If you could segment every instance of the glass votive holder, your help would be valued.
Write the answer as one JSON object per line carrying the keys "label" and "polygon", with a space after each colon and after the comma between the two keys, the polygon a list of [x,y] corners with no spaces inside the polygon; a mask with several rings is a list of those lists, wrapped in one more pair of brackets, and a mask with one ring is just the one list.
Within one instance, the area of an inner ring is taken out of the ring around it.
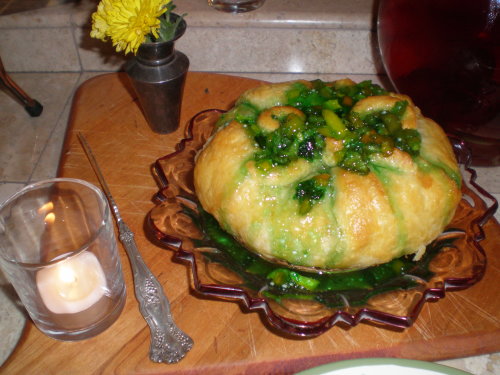
{"label": "glass votive holder", "polygon": [[35,325],[46,335],[55,339],[73,341],[92,337],[108,328],[119,316],[124,306],[126,292],[110,208],[102,191],[93,185],[81,180],[65,178],[56,178],[32,184],[19,191],[0,206],[0,264]]}
{"label": "glass votive holder", "polygon": [[209,5],[217,10],[232,13],[241,13],[251,11],[259,8],[264,4],[265,0],[208,0]]}

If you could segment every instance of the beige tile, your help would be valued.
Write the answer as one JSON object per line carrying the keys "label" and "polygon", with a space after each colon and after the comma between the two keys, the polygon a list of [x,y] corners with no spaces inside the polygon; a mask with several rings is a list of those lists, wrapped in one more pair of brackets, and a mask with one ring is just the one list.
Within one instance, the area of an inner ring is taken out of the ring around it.
{"label": "beige tile", "polygon": [[[476,171],[477,175],[475,182],[495,199],[500,203],[500,167],[475,167],[471,167]],[[481,193],[482,192],[476,191],[477,194],[481,197],[488,207],[491,207],[494,203],[494,201]],[[500,223],[500,210],[495,211],[495,217]],[[470,178],[470,174],[467,172],[463,173],[467,180]],[[472,187],[471,184],[468,183],[468,186]]]}
{"label": "beige tile", "polygon": [[356,82],[360,82],[365,80],[369,80],[385,87],[387,83],[387,76],[370,74],[336,74],[308,73],[300,74],[302,73],[228,73],[231,75],[271,82],[280,82],[303,79],[306,80],[311,80],[320,79],[326,82],[346,78],[350,78]]}
{"label": "beige tile", "polygon": [[71,21],[72,25],[79,27],[86,26],[84,27],[89,27],[90,24],[91,14],[97,10],[97,6],[98,2],[97,0],[82,0],[73,8],[71,16]]}
{"label": "beige tile", "polygon": [[319,28],[370,29],[372,22],[372,11],[375,0],[309,0],[305,2],[301,0],[267,0],[261,8],[251,12],[239,14],[232,14],[221,12],[209,7],[205,0],[178,0],[176,12],[180,14],[188,13],[187,21],[190,26],[199,27],[230,26],[245,27],[249,26],[264,27],[277,27],[288,28],[292,27],[311,28]]}
{"label": "beige tile", "polygon": [[25,91],[44,106],[44,110],[41,116],[34,118],[29,116],[21,105],[3,91],[0,92],[0,106],[2,110],[0,114],[0,126],[2,130],[0,134],[0,148],[2,155],[0,162],[0,181],[23,182],[28,181],[37,163],[42,152],[46,147],[46,143],[60,118],[79,77],[79,73],[39,74],[20,73],[10,75]]}
{"label": "beige tile", "polygon": [[[18,305],[15,293],[7,280],[0,267],[0,337],[2,337],[2,345],[0,345],[0,366],[8,357],[16,345],[22,332],[26,319],[23,308]],[[0,205],[15,193],[23,188],[24,184],[0,183]]]}
{"label": "beige tile", "polygon": [[35,10],[16,13],[0,16],[0,28],[28,28],[51,27],[66,27],[70,26],[70,21],[71,15],[74,11],[74,4],[67,4],[69,5],[54,6]]}
{"label": "beige tile", "polygon": [[24,308],[18,300],[14,290],[7,280],[0,269],[0,337],[2,337],[2,345],[0,345],[0,367],[10,355],[17,344],[19,340],[27,320]]}
{"label": "beige tile", "polygon": [[[383,71],[377,55],[373,53],[373,33],[366,30],[313,30],[245,28],[200,28],[190,27],[175,46],[189,57],[191,71],[224,72],[249,72],[322,73],[340,73],[347,72],[365,74],[373,74]],[[75,33],[83,71],[119,71],[125,62],[132,57],[115,52],[111,44],[90,38],[90,29],[75,29]]]}
{"label": "beige tile", "polygon": [[10,72],[26,72],[41,71],[48,72],[71,71],[80,71],[81,69],[71,29],[72,28],[66,27],[56,28],[24,29],[5,28],[0,30],[2,35],[0,39],[0,53],[6,70]]}
{"label": "beige tile", "polygon": [[71,103],[68,101],[55,127],[49,137],[34,168],[33,172],[30,178],[30,182],[34,182],[50,178],[53,178],[57,176],[57,171],[61,155],[61,152],[68,124],[68,120],[70,111]]}
{"label": "beige tile", "polygon": [[191,62],[191,69],[197,71],[228,72],[261,72],[314,73],[333,73],[376,74],[378,64],[372,53],[372,32],[365,30],[337,30],[331,29],[321,30],[297,29],[229,28],[214,27],[209,29],[199,28],[188,28],[185,35],[177,42],[176,47],[187,55]]}
{"label": "beige tile", "polygon": [[[282,72],[335,73],[340,72],[373,73],[382,71],[378,58],[373,56],[372,11],[374,0],[309,0],[307,8],[298,0],[279,0],[269,1],[258,11],[237,15],[218,12],[199,0],[186,0],[178,4],[178,13],[187,12],[188,32],[177,44],[191,58],[192,70],[203,71],[242,72]],[[77,5],[69,5],[16,15],[0,20],[0,27],[7,38],[0,39],[0,53],[11,71],[118,71],[128,58],[115,52],[110,44],[89,38],[90,15],[96,8],[96,0],[83,0]],[[68,24],[68,14],[70,18],[69,24],[74,27],[76,46],[82,67],[74,53],[75,47],[70,46],[69,28],[58,28]],[[31,29],[23,30],[23,43],[20,42],[16,27],[30,25]],[[50,28],[32,29],[49,25]],[[31,55],[38,56],[34,60]]]}
{"label": "beige tile", "polygon": [[[252,26],[265,27],[282,27],[323,28],[368,29],[372,27],[373,20],[372,11],[376,0],[308,0],[306,8],[302,0],[267,0],[263,6],[256,11],[236,15],[217,11],[209,7],[206,0],[184,0],[176,2],[177,7],[176,12],[180,14],[187,13],[188,25],[195,27],[233,26],[242,27]],[[5,20],[0,18],[0,27],[18,27],[22,25],[28,25],[28,27],[53,26],[66,26],[70,23],[79,26],[88,25],[89,16],[97,7],[98,0],[81,0],[77,2],[4,16]]]}
{"label": "beige tile", "polygon": [[500,194],[500,167],[473,167],[474,170],[476,170],[477,176],[476,182],[490,193]]}
{"label": "beige tile", "polygon": [[84,71],[96,71],[107,72],[120,70],[125,62],[132,56],[130,53],[128,58],[121,53],[116,52],[112,46],[112,42],[105,42],[90,37],[90,28],[75,29],[75,39],[83,70]]}
{"label": "beige tile", "polygon": [[[0,205],[4,202],[14,194],[25,186],[25,184],[13,183],[1,183],[0,181]],[[0,277],[0,281],[1,283],[1,279]]]}
{"label": "beige tile", "polygon": [[[360,29],[371,29],[373,21],[372,11],[375,0],[308,0],[306,8],[302,0],[269,0],[257,11],[236,15],[217,11],[209,7],[206,0],[183,0],[176,2],[176,13],[181,14],[188,13],[187,19],[189,27],[229,27],[233,26],[240,27],[254,26],[261,27],[274,27],[331,28]],[[81,0],[77,5],[72,7],[72,13],[71,20],[72,24],[80,26],[88,26],[90,14],[97,9],[97,0]]]}
{"label": "beige tile", "polygon": [[55,177],[57,176],[57,171],[60,160],[62,148],[69,123],[68,122],[73,103],[72,97],[80,85],[87,80],[103,73],[96,72],[91,73],[85,73],[78,77],[70,97],[67,101],[60,117],[44,148],[41,153],[39,160],[35,167],[30,180],[32,182]]}
{"label": "beige tile", "polygon": [[[285,72],[308,73],[340,73],[345,72],[371,74],[383,71],[378,55],[374,52],[374,34],[368,29],[339,29],[331,28],[309,29],[299,29],[295,27],[281,28],[265,28],[261,26],[249,28],[241,27],[198,27],[189,25],[185,35],[177,42],[176,47],[190,58],[191,70],[198,71],[225,72]],[[83,70],[88,71],[118,71],[128,58],[114,51],[111,44],[90,38],[90,28],[75,29],[76,38]],[[201,19],[197,12],[192,19]]]}
{"label": "beige tile", "polygon": [[437,363],[442,364],[451,367],[459,369],[471,374],[478,375],[495,375],[499,374],[500,366],[500,356],[497,352],[492,354],[482,355],[471,357],[441,361]]}

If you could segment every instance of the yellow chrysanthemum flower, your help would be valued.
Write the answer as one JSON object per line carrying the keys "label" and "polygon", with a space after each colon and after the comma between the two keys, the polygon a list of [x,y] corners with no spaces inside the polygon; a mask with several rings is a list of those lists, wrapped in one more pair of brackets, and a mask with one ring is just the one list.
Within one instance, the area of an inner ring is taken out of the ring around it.
{"label": "yellow chrysanthemum flower", "polygon": [[160,25],[159,17],[166,11],[166,6],[172,0],[102,0],[99,4],[96,12],[92,14],[92,24],[91,37],[106,41],[109,37],[118,52],[125,51],[125,54],[132,52],[136,54],[139,47],[145,40],[146,36],[151,33],[157,39]]}

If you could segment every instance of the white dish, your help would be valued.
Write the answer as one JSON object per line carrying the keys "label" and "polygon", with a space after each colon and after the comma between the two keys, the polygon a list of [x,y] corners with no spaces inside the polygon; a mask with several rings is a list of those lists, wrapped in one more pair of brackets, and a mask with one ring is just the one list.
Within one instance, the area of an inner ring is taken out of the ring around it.
{"label": "white dish", "polygon": [[295,375],[471,375],[470,373],[450,367],[429,362],[414,360],[383,358],[375,358],[371,359],[360,359],[341,361],[323,365],[299,372]]}

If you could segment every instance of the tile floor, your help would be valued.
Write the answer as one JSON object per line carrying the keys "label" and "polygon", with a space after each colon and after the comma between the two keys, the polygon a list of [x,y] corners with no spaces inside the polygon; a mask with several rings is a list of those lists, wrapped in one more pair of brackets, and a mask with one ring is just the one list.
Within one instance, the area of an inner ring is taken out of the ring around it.
{"label": "tile floor", "polygon": [[[52,74],[28,73],[11,74],[11,78],[31,96],[43,104],[44,110],[40,117],[33,118],[29,116],[22,106],[9,95],[6,90],[0,91],[0,203],[31,182],[55,176],[61,147],[67,122],[71,97],[82,75],[71,73]],[[5,279],[0,270],[0,328],[3,342],[0,348],[0,365],[6,359],[18,340],[26,321],[24,310],[19,308],[16,302],[15,293]]]}
{"label": "tile floor", "polygon": [[0,15],[4,15],[16,13],[31,10],[39,9],[71,2],[75,2],[77,0],[0,0]]}

